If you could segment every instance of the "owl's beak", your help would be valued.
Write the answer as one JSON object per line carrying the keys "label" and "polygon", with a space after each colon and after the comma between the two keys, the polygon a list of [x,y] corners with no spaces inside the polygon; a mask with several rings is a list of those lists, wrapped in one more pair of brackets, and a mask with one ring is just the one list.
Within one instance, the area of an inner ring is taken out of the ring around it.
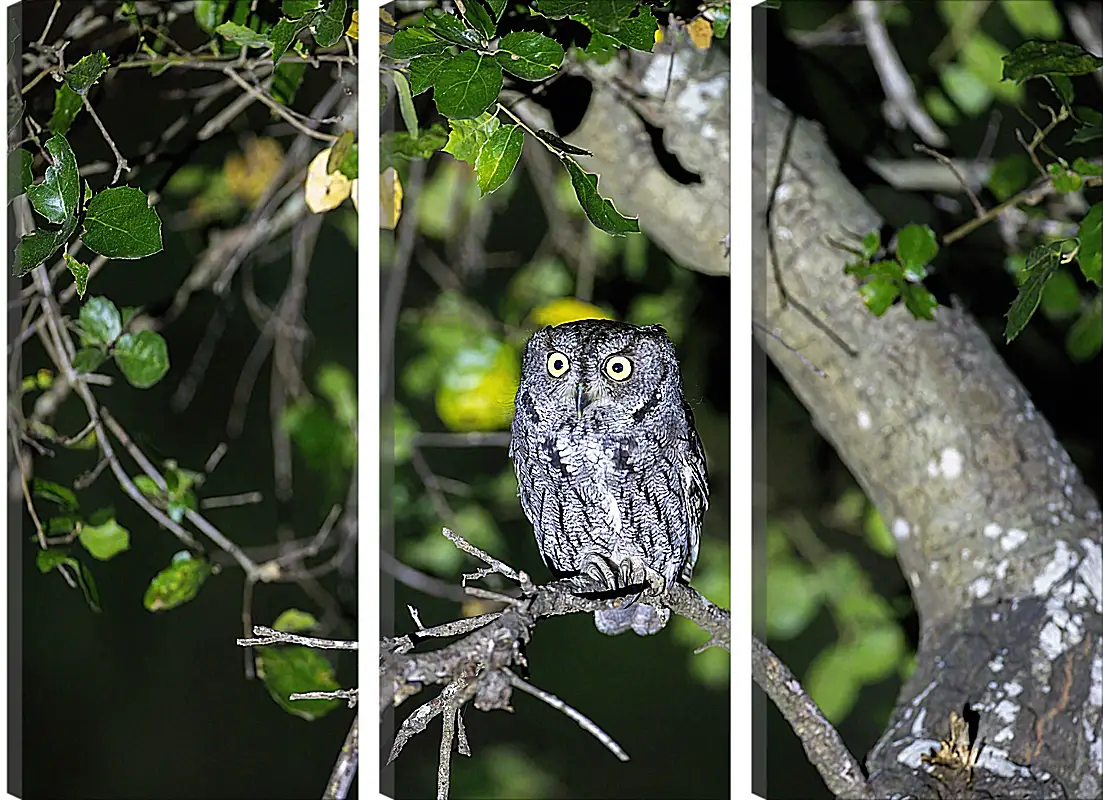
{"label": "owl's beak", "polygon": [[581,382],[576,386],[576,408],[577,414],[580,420],[585,407],[589,404],[591,398],[587,395],[587,383]]}

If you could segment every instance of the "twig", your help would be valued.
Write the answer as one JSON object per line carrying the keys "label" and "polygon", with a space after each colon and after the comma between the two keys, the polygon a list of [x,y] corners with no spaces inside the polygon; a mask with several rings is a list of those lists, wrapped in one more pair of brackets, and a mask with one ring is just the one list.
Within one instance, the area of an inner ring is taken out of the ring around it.
{"label": "twig", "polygon": [[426,163],[424,159],[417,159],[412,163],[405,191],[405,205],[407,209],[398,224],[397,239],[393,263],[389,266],[387,283],[381,316],[380,363],[380,397],[388,397],[393,379],[392,359],[395,346],[398,319],[409,268],[417,236],[417,213],[415,201],[420,191],[426,172]]}
{"label": "twig", "polygon": [[130,168],[126,160],[122,155],[88,100],[86,95],[82,95],[81,98],[84,108],[88,111],[114,155],[116,160],[116,169],[112,180],[112,184],[117,183],[121,174],[125,170],[129,172]]}
{"label": "twig", "polygon": [[522,679],[509,669],[505,667],[504,672],[509,678],[511,685],[541,700],[550,706],[560,711],[574,721],[584,730],[591,734],[617,757],[620,761],[625,762],[629,761],[629,756],[613,739],[591,720],[556,696],[536,687]]}
{"label": "twig", "polygon": [[309,137],[329,143],[335,142],[339,137],[331,134],[322,133],[304,125],[281,104],[240,77],[232,67],[225,67],[222,71],[245,91],[262,102],[294,128]]}
{"label": "twig", "polygon": [[[443,528],[442,533],[447,538],[459,549],[481,560],[488,565],[491,571],[499,573],[513,580],[521,582],[521,574],[502,562],[489,555],[479,548],[471,544],[448,528]],[[470,577],[465,575],[465,581]],[[486,575],[478,575],[483,578]]]}
{"label": "twig", "polygon": [[352,689],[340,689],[329,691],[320,691],[298,692],[289,694],[289,700],[343,699],[347,701],[349,707],[352,708],[356,706],[358,694],[358,690],[354,688]]}
{"label": "twig", "polygon": [[243,647],[272,645],[278,643],[290,643],[318,649],[331,649],[358,650],[358,642],[354,640],[334,640],[302,636],[272,629],[268,627],[257,625],[253,627],[254,638],[242,638],[236,640],[238,645]]}
{"label": "twig", "polygon": [[866,44],[887,98],[900,112],[908,122],[910,127],[929,145],[937,147],[947,146],[948,139],[945,133],[939,128],[922,107],[917,98],[914,87],[887,32],[876,0],[855,0],[854,9],[865,36]]}
{"label": "twig", "polygon": [[55,0],[54,4],[42,33],[36,42],[37,46],[42,46],[52,26],[61,4],[61,0]]}
{"label": "twig", "polygon": [[347,796],[351,783],[357,772],[358,760],[358,714],[353,720],[337,760],[332,771],[323,796],[323,800],[344,800]]}
{"label": "twig", "polygon": [[800,740],[810,761],[820,774],[828,788],[836,797],[860,800],[871,800],[872,793],[860,764],[849,752],[838,733],[788,669],[757,637],[752,637],[752,674],[754,682],[767,693]]}
{"label": "twig", "polygon": [[977,217],[984,216],[985,208],[964,176],[950,158],[922,144],[917,143],[912,146],[917,151],[931,156],[951,170],[968,196],[974,208]]}

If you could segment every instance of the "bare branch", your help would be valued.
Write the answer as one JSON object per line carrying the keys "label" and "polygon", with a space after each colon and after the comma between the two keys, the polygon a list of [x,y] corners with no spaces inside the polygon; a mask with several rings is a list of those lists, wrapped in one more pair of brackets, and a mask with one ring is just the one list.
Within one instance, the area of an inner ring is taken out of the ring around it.
{"label": "bare branch", "polygon": [[767,693],[800,740],[810,761],[817,769],[830,791],[838,797],[868,800],[872,795],[861,766],[848,750],[837,732],[786,666],[756,637],[752,638],[752,675],[756,684]]}

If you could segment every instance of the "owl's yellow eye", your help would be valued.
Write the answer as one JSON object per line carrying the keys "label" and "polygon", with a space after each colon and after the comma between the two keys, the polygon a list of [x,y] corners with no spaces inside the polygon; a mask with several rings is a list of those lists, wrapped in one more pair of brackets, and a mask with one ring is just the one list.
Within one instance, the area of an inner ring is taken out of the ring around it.
{"label": "owl's yellow eye", "polygon": [[605,363],[604,370],[609,377],[617,381],[624,381],[632,374],[633,368],[632,363],[627,357],[616,355],[609,358]]}
{"label": "owl's yellow eye", "polygon": [[561,377],[569,370],[570,364],[569,358],[561,352],[555,351],[549,355],[547,362],[547,368],[548,372],[552,377],[557,378]]}

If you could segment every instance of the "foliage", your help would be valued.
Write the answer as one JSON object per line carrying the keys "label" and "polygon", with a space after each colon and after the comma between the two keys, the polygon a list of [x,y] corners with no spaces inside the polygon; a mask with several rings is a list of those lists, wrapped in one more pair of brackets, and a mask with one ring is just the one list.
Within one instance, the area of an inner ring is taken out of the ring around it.
{"label": "foliage", "polygon": [[[512,31],[497,37],[506,4],[472,0],[456,14],[432,7],[401,22],[393,37],[382,50],[384,70],[390,75],[406,131],[383,135],[381,162],[389,166],[397,160],[424,159],[440,149],[473,165],[480,193],[486,195],[502,187],[513,173],[520,158],[526,133],[552,152],[569,174],[579,203],[595,227],[616,236],[640,232],[636,219],[624,217],[597,189],[598,176],[584,171],[573,156],[589,154],[565,144],[545,131],[534,130],[499,101],[506,77],[527,82],[545,82],[561,74],[565,56],[564,47],[553,38],[534,30]],[[659,26],[649,5],[619,0],[568,2],[561,0],[532,0],[531,14],[551,20],[572,20],[588,27],[593,37],[603,37],[611,50],[628,48],[651,53]],[[442,143],[444,131],[437,123],[424,130],[416,115],[414,97],[431,89],[436,111],[448,121],[448,139]]]}
{"label": "foliage", "polygon": [[[1076,95],[1071,78],[1103,70],[1103,59],[1070,42],[1026,40],[1008,53],[976,27],[980,19],[955,14],[965,11],[960,4],[940,3],[938,7],[950,16],[954,25],[969,29],[960,53],[964,66],[946,65],[942,75],[949,93],[957,105],[975,114],[986,109],[995,97],[1016,105],[1035,130],[1030,139],[1020,138],[1027,155],[1011,155],[996,163],[987,185],[1001,205],[992,211],[977,211],[978,218],[943,236],[943,249],[1010,206],[1029,203],[1039,188],[1063,195],[1103,185],[1103,164],[1080,157],[1067,159],[1056,154],[1049,143],[1064,122],[1071,128],[1065,146],[1088,143],[1103,138],[1103,113],[1093,108],[1074,104]],[[1040,305],[1047,310],[1047,317],[1069,321],[1065,349],[1074,361],[1087,361],[1099,353],[1103,332],[1099,327],[1100,290],[1103,286],[1103,203],[1095,202],[1081,219],[1074,236],[1044,236],[1013,269],[1020,291],[1007,312],[1004,339],[1009,343],[1021,334]],[[901,296],[913,317],[933,319],[937,302],[921,284],[939,247],[935,234],[925,226],[910,225],[899,232],[896,262],[878,260],[879,234],[869,234],[856,254],[860,259],[846,266],[847,272],[863,280],[860,292],[869,310],[879,317]],[[1003,4],[1012,23],[1025,35],[1059,36],[1061,27],[1049,3]],[[1033,121],[1023,107],[1022,83],[1032,79],[1043,81],[1053,93],[1057,108],[1041,105],[1050,118],[1044,126]],[[928,94],[930,112],[949,124],[957,121],[940,96]],[[1082,290],[1063,268],[1075,263],[1087,284]],[[1044,166],[1039,156],[1051,159]]]}

